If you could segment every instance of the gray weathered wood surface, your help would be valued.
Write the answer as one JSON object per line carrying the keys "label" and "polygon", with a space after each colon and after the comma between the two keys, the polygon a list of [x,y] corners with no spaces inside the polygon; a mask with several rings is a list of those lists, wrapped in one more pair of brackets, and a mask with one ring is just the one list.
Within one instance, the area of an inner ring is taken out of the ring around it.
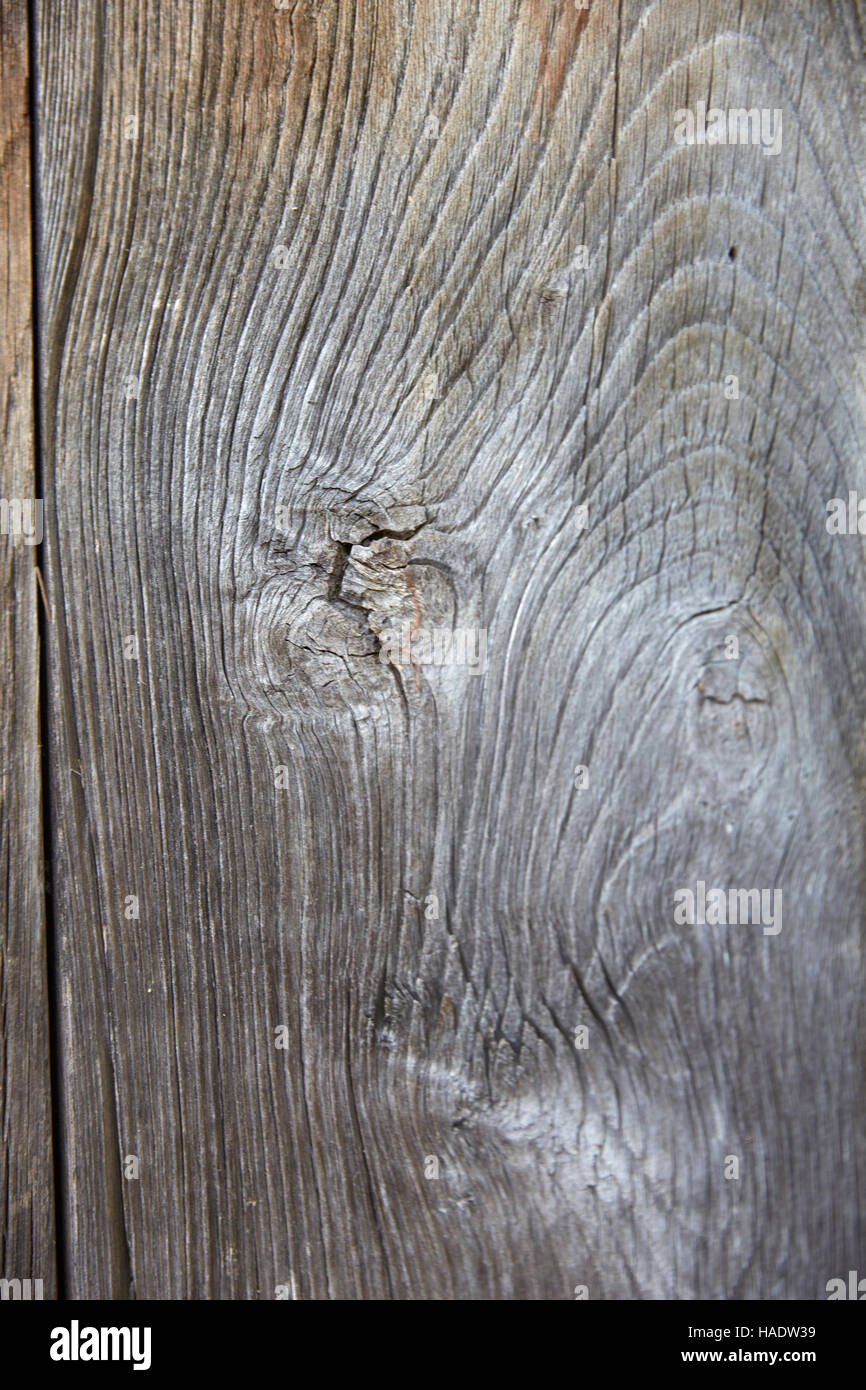
{"label": "gray weathered wood surface", "polygon": [[4,261],[0,275],[0,495],[7,506],[0,536],[0,812],[0,870],[3,902],[0,911],[0,1208],[0,1279],[41,1281],[45,1298],[55,1294],[54,1212],[47,953],[45,930],[41,785],[38,600],[36,561],[37,512],[22,510],[36,499],[36,466],[34,438],[30,136],[28,109],[28,13],[22,0],[4,0],[0,7],[0,239]]}
{"label": "gray weathered wood surface", "polygon": [[[36,4],[42,432],[47,499],[50,765],[66,1275],[71,1295],[174,1298],[572,1298],[823,1297],[827,1280],[863,1265],[863,996],[866,575],[861,537],[827,534],[826,499],[865,489],[866,8],[857,0],[591,0],[437,0]],[[674,893],[699,882],[783,891],[784,928],[675,926]],[[676,144],[674,112],[697,103],[782,111],[782,149]],[[377,635],[398,625],[484,629],[488,668],[383,665]]]}

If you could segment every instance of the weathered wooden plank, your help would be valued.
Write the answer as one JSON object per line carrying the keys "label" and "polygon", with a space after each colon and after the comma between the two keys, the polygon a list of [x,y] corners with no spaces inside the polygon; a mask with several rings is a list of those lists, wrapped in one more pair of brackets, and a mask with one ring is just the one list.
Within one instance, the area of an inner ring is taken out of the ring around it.
{"label": "weathered wooden plank", "polygon": [[5,262],[0,280],[0,420],[3,424],[0,469],[0,667],[3,673],[0,719],[0,869],[3,885],[3,908],[0,914],[0,1202],[0,1278],[11,1281],[3,1297],[52,1297],[56,1294],[49,1023],[42,835],[38,603],[36,547],[41,539],[41,499],[37,506],[34,440],[32,277],[28,31],[27,5],[17,0],[0,0],[0,236]]}
{"label": "weathered wooden plank", "polygon": [[[747,0],[487,3],[107,3],[40,7],[40,254],[46,459],[56,510],[51,546],[54,855],[65,879],[58,908],[71,1291],[159,1297],[573,1297],[816,1297],[863,1252],[862,909],[866,579],[860,538],[827,534],[825,501],[863,482],[864,15],[860,4]],[[699,883],[783,892],[783,930],[677,925],[674,895]],[[487,669],[380,660],[380,642],[457,627],[484,634]],[[767,144],[678,144],[676,112],[698,106],[768,110]]]}

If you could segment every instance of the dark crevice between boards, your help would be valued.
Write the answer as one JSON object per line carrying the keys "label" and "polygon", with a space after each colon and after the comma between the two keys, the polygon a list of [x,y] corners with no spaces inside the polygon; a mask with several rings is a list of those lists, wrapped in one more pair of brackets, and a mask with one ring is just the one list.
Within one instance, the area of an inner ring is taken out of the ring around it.
{"label": "dark crevice between boards", "polygon": [[[72,1291],[70,1210],[72,1190],[67,1179],[70,1165],[65,1117],[64,1076],[60,1038],[61,1007],[58,922],[54,906],[59,884],[53,854],[55,813],[51,791],[51,730],[60,722],[64,727],[70,759],[77,761],[78,743],[72,719],[72,687],[59,633],[55,632],[57,709],[49,709],[49,656],[50,616],[46,602],[37,604],[37,628],[39,639],[39,707],[41,750],[41,811],[52,1144],[56,1283],[58,1300],[68,1300]],[[63,341],[86,228],[87,197],[83,200],[74,245],[54,323],[44,377],[41,370],[44,317],[39,273],[40,255],[39,113],[36,38],[39,10],[34,0],[28,4],[28,113],[29,117],[33,390],[34,493],[43,499],[43,539],[36,548],[35,562],[40,576],[49,556],[59,560],[58,538],[54,510],[45,507],[46,451],[50,444],[42,423],[53,421],[56,415],[59,346]],[[106,1178],[105,1200],[110,1228],[109,1255],[113,1299],[135,1298],[130,1251],[123,1210],[121,1162],[116,1111],[113,1063],[107,1038],[97,1045],[102,1095],[101,1115],[88,1114],[88,1121],[99,1123],[105,1148]],[[85,190],[92,184],[101,106],[100,83],[94,73],[87,165],[82,177]],[[93,9],[98,30],[95,63],[99,62],[104,42],[104,16],[101,2]],[[71,793],[80,799],[81,825],[87,821],[82,791]],[[62,574],[57,564],[57,577],[62,592]]]}
{"label": "dark crevice between boards", "polygon": [[[62,1112],[60,1089],[59,994],[56,923],[54,913],[54,871],[52,849],[51,816],[52,805],[48,754],[50,735],[48,707],[48,614],[41,583],[47,552],[46,531],[43,524],[41,539],[35,548],[34,589],[39,649],[39,671],[38,676],[42,870],[49,1068],[52,1162],[55,1280],[57,1300],[66,1300],[68,1287],[66,1256],[66,1194]],[[27,9],[28,115],[30,179],[31,335],[32,357],[32,406],[34,473],[34,497],[44,499],[44,483],[40,362],[41,304],[39,290],[38,231],[37,88],[35,27],[38,21],[36,0],[30,0]]]}

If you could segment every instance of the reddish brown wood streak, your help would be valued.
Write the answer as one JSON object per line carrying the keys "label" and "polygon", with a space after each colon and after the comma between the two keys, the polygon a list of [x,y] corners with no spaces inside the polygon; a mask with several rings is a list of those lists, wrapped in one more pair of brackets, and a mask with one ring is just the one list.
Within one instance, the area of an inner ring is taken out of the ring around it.
{"label": "reddish brown wood streak", "polygon": [[[410,637],[414,635],[421,625],[422,619],[422,610],[416,587],[408,563],[405,572],[405,579],[414,610],[414,618],[410,630]],[[412,664],[416,690],[420,690],[421,681],[420,670]]]}
{"label": "reddish brown wood streak", "polygon": [[[554,106],[560,95],[568,62],[577,45],[581,34],[589,18],[590,8],[577,8],[572,0],[530,0],[530,10],[537,27],[541,50],[538,74],[532,98],[534,104],[537,100],[540,92],[545,89],[550,108]],[[553,45],[552,49],[547,37],[553,27]]]}

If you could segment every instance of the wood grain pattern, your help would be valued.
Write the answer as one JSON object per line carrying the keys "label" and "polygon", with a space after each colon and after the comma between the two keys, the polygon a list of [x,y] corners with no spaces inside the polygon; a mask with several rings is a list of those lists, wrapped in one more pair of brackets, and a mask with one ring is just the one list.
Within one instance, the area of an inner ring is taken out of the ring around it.
{"label": "wood grain pattern", "polygon": [[0,483],[3,511],[0,539],[0,669],[2,673],[0,840],[3,906],[0,916],[0,1199],[4,1213],[0,1228],[0,1277],[12,1281],[41,1280],[45,1298],[55,1293],[54,1215],[49,1032],[41,797],[39,650],[35,543],[38,537],[34,435],[32,281],[28,27],[27,5],[16,0],[1,0],[0,13],[0,219],[4,260],[0,284],[0,420],[2,424]]}
{"label": "wood grain pattern", "polygon": [[[102,1],[38,6],[42,425],[50,490],[50,700],[70,1293],[145,1298],[573,1298],[822,1297],[827,1280],[862,1263],[864,1144],[862,975],[866,574],[861,539],[827,534],[825,500],[864,491],[864,7],[846,0],[594,0],[587,12],[553,0],[302,0]],[[675,927],[673,893],[698,881],[784,892],[784,929]],[[698,103],[782,111],[782,149],[676,144],[675,111]],[[483,629],[488,669],[383,664],[379,639],[402,627]]]}

